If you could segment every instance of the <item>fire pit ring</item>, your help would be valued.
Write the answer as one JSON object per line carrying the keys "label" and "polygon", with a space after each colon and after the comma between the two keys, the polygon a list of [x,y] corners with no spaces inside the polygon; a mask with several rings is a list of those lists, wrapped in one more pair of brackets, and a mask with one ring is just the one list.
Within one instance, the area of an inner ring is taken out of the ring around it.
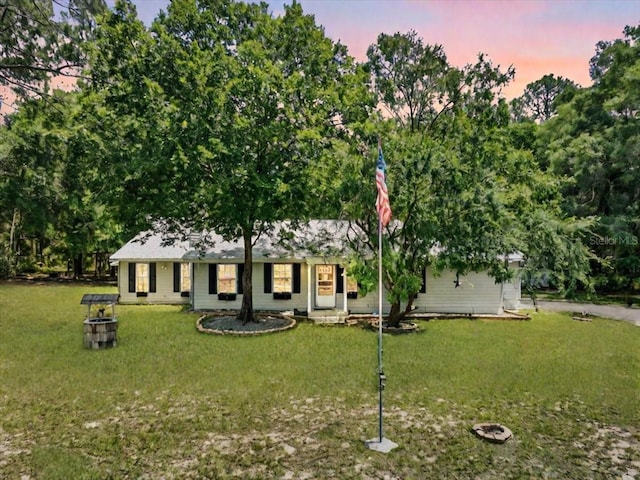
{"label": "fire pit ring", "polygon": [[509,428],[497,423],[478,423],[473,426],[472,431],[480,438],[489,442],[503,444],[512,437],[512,432]]}

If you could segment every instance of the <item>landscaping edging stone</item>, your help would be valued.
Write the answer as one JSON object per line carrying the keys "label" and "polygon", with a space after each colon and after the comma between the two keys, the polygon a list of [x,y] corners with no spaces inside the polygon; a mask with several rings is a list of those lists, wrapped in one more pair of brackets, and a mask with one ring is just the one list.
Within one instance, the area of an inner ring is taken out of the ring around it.
{"label": "landscaping edging stone", "polygon": [[[410,321],[405,321],[401,322],[400,327],[394,327],[388,326],[383,320],[382,331],[383,333],[392,334],[394,335],[401,334],[415,333],[419,331],[418,324]],[[377,319],[369,321],[367,327],[373,330],[378,331],[378,321]]]}
{"label": "landscaping edging stone", "polygon": [[394,327],[388,326],[383,323],[382,329],[383,333],[393,334],[393,335],[413,333],[417,332],[419,328],[417,324],[412,322],[402,322],[400,327]]}
{"label": "landscaping edging stone", "polygon": [[[280,315],[275,315],[271,314],[267,315],[257,315],[258,318],[273,318],[284,319],[289,323],[285,325],[273,328],[263,329],[250,329],[254,325],[248,324],[246,331],[244,329],[236,330],[228,328],[219,328],[221,329],[203,327],[202,322],[207,319],[214,318],[221,318],[230,319],[234,317],[227,315],[206,314],[199,317],[196,323],[196,327],[199,332],[207,334],[220,335],[253,336],[282,332],[294,328],[297,324],[296,320],[291,317]],[[239,322],[235,321],[238,326],[242,327],[243,325]]]}

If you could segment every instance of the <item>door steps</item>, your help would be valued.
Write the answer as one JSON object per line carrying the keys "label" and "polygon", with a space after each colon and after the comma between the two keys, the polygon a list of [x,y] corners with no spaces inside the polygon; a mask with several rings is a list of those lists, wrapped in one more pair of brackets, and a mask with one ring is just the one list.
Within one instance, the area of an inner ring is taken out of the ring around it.
{"label": "door steps", "polygon": [[342,324],[346,323],[347,313],[341,310],[331,309],[327,309],[325,310],[314,310],[308,313],[308,319],[315,323],[332,324]]}

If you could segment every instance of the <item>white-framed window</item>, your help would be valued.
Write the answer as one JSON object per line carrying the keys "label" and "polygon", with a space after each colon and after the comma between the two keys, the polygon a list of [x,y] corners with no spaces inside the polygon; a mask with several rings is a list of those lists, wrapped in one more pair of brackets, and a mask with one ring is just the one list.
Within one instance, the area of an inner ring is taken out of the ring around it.
{"label": "white-framed window", "polygon": [[180,268],[180,292],[189,292],[191,288],[190,265],[189,263],[181,263]]}
{"label": "white-framed window", "polygon": [[293,291],[292,270],[292,264],[273,264],[273,293],[284,293]]}
{"label": "white-framed window", "polygon": [[138,293],[149,293],[149,264],[145,263],[136,263],[135,266],[135,291]]}
{"label": "white-framed window", "polygon": [[218,264],[217,279],[218,284],[217,287],[217,292],[222,294],[227,293],[236,293],[237,277],[237,268],[236,264]]}

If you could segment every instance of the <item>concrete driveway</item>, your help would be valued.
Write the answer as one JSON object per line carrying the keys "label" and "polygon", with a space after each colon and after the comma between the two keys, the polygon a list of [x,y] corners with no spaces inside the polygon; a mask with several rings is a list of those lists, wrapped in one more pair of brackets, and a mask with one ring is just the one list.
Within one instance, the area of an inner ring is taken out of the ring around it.
{"label": "concrete driveway", "polygon": [[576,303],[564,301],[551,301],[543,300],[538,302],[539,308],[543,310],[567,312],[575,312],[579,313],[584,312],[598,316],[603,317],[620,320],[627,321],[640,327],[640,308],[633,308],[615,305],[601,305],[582,303]]}

